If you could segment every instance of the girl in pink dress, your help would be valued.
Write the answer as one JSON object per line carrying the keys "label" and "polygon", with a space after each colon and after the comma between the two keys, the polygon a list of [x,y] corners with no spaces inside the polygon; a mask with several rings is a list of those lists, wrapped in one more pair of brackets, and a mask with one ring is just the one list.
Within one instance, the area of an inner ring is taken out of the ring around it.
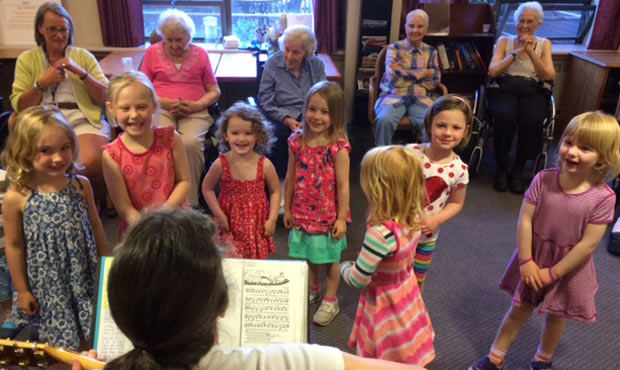
{"label": "girl in pink dress", "polygon": [[369,204],[368,226],[361,250],[356,262],[346,261],[341,264],[340,269],[343,279],[348,285],[363,289],[348,346],[356,347],[356,354],[363,357],[376,358],[423,366],[435,358],[433,328],[419,289],[413,267],[413,263],[421,233],[422,207],[425,195],[424,180],[420,162],[414,153],[400,146],[385,146],[371,149],[362,160],[361,185]]}
{"label": "girl in pink dress", "polygon": [[[227,253],[229,257],[253,259],[265,259],[276,250],[273,239],[280,201],[280,184],[274,166],[265,156],[273,141],[270,124],[256,108],[239,101],[229,108],[217,121],[217,137],[222,154],[211,166],[202,183],[203,195],[215,218],[218,229],[219,244],[232,246]],[[219,199],[216,199],[214,189],[219,182],[220,186]],[[268,201],[265,191],[265,184],[269,189],[270,196]]]}
{"label": "girl in pink dress", "polygon": [[119,236],[123,234],[128,225],[132,224],[138,220],[143,209],[154,208],[166,208],[186,206],[186,198],[190,188],[189,167],[186,155],[179,135],[175,133],[173,127],[160,128],[156,127],[159,103],[150,80],[140,72],[124,72],[113,77],[109,86],[109,98],[105,105],[112,116],[124,131],[111,143],[104,146],[103,161],[103,171],[108,191],[116,209],[120,213]]}
{"label": "girl in pink dress", "polygon": [[503,369],[504,356],[537,305],[539,314],[546,315],[540,344],[530,366],[532,370],[551,369],[551,359],[561,339],[567,319],[590,323],[595,321],[597,316],[594,298],[598,288],[592,257],[614,215],[615,192],[604,182],[620,173],[620,127],[613,117],[600,112],[591,112],[578,115],[571,120],[562,135],[559,153],[559,168],[539,172],[527,191],[521,209],[518,230],[518,245],[499,286],[512,295],[512,306],[505,315],[488,355],[469,370],[489,370]]}
{"label": "girl in pink dress", "polygon": [[289,256],[306,259],[309,265],[309,301],[312,303],[320,301],[319,268],[321,264],[327,265],[327,289],[324,299],[313,317],[313,323],[326,327],[340,311],[336,295],[340,279],[339,270],[340,255],[342,250],[346,249],[346,223],[350,222],[349,205],[349,153],[351,149],[347,139],[344,115],[344,99],[342,90],[338,84],[324,81],[314,85],[307,94],[304,108],[303,131],[296,131],[289,138],[289,157],[285,189],[285,204],[284,225],[291,230],[289,237]]}

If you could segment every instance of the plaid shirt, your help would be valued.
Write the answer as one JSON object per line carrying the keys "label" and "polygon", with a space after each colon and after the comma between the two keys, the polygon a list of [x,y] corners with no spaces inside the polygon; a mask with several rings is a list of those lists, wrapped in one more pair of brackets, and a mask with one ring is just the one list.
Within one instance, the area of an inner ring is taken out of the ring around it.
{"label": "plaid shirt", "polygon": [[[440,79],[440,69],[439,69],[437,52],[435,48],[425,43],[416,48],[412,47],[406,39],[395,42],[388,47],[387,51],[385,64],[386,70],[380,84],[381,91],[375,107],[384,104],[389,104],[396,107],[402,104],[410,97],[415,97],[418,103],[428,106],[432,105],[433,100],[427,96],[427,91],[433,90],[439,87]],[[423,77],[419,78],[422,74],[421,69],[432,69],[435,71],[432,78]],[[389,66],[393,63],[398,63],[402,66],[402,70],[398,71],[392,71]]]}

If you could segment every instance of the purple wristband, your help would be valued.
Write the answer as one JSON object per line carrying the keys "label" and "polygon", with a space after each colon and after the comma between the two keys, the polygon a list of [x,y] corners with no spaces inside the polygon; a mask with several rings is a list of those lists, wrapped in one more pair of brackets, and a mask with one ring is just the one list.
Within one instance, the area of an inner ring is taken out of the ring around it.
{"label": "purple wristband", "polygon": [[549,268],[549,274],[550,278],[555,285],[558,281],[559,280],[555,278],[552,272],[552,268]]}
{"label": "purple wristband", "polygon": [[533,258],[531,257],[523,261],[521,261],[519,262],[519,266],[522,266],[533,260]]}

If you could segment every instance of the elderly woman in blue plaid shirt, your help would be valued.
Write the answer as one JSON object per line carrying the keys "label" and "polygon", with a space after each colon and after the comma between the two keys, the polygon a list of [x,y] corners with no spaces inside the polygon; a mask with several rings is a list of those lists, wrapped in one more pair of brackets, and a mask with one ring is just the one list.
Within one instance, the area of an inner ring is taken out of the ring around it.
{"label": "elderly woman in blue plaid shirt", "polygon": [[295,26],[287,28],[279,41],[281,50],[270,57],[266,62],[259,89],[258,104],[267,118],[274,123],[277,141],[273,147],[269,158],[273,163],[280,179],[285,177],[288,160],[288,150],[287,139],[294,130],[301,129],[303,108],[305,97],[310,88],[315,84],[326,79],[325,69],[321,60],[314,55],[316,40],[312,30],[306,26]]}
{"label": "elderly woman in blue plaid shirt", "polygon": [[422,41],[428,29],[429,18],[427,13],[419,8],[408,13],[405,26],[407,38],[390,45],[386,54],[386,71],[380,84],[381,91],[375,106],[376,117],[375,134],[375,142],[377,146],[391,144],[393,134],[402,118],[407,115],[411,123],[423,133],[423,141],[426,141],[426,134],[423,128],[423,121],[427,108],[434,102],[426,93],[438,88],[440,83],[440,73],[436,49]]}

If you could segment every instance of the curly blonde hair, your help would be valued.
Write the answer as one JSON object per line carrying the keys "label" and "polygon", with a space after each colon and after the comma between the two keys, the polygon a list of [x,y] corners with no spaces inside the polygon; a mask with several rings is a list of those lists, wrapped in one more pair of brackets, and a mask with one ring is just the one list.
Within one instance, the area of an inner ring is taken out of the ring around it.
{"label": "curly blonde hair", "polygon": [[[620,126],[614,117],[600,111],[582,113],[576,116],[568,123],[561,137],[560,144],[568,137],[592,148],[599,154],[601,163],[595,167],[598,182],[609,180],[617,176],[620,172]],[[558,166],[562,166],[561,160],[558,156]]]}
{"label": "curly blonde hair", "polygon": [[369,203],[369,215],[368,222],[370,226],[378,225],[386,221],[391,220],[401,225],[414,229],[419,229],[423,208],[423,204],[426,194],[421,164],[413,152],[400,145],[374,147],[363,156],[361,168],[361,185]]}
{"label": "curly blonde hair", "polygon": [[45,129],[52,128],[60,128],[68,137],[71,145],[73,157],[73,163],[67,168],[67,173],[73,173],[83,167],[77,163],[79,151],[79,142],[73,129],[65,117],[57,107],[52,105],[38,105],[26,109],[19,114],[16,119],[14,128],[9,136],[6,148],[1,154],[0,159],[6,171],[12,186],[19,190],[23,190],[33,169],[33,162],[37,153],[37,143],[41,134]]}
{"label": "curly blonde hair", "polygon": [[230,145],[224,137],[229,125],[229,121],[232,117],[236,116],[244,120],[252,122],[252,129],[256,137],[256,141],[254,151],[259,154],[268,154],[272,145],[276,140],[273,134],[273,126],[256,107],[240,101],[238,101],[226,110],[218,119],[216,123],[216,137],[220,153],[224,153],[230,151]]}

